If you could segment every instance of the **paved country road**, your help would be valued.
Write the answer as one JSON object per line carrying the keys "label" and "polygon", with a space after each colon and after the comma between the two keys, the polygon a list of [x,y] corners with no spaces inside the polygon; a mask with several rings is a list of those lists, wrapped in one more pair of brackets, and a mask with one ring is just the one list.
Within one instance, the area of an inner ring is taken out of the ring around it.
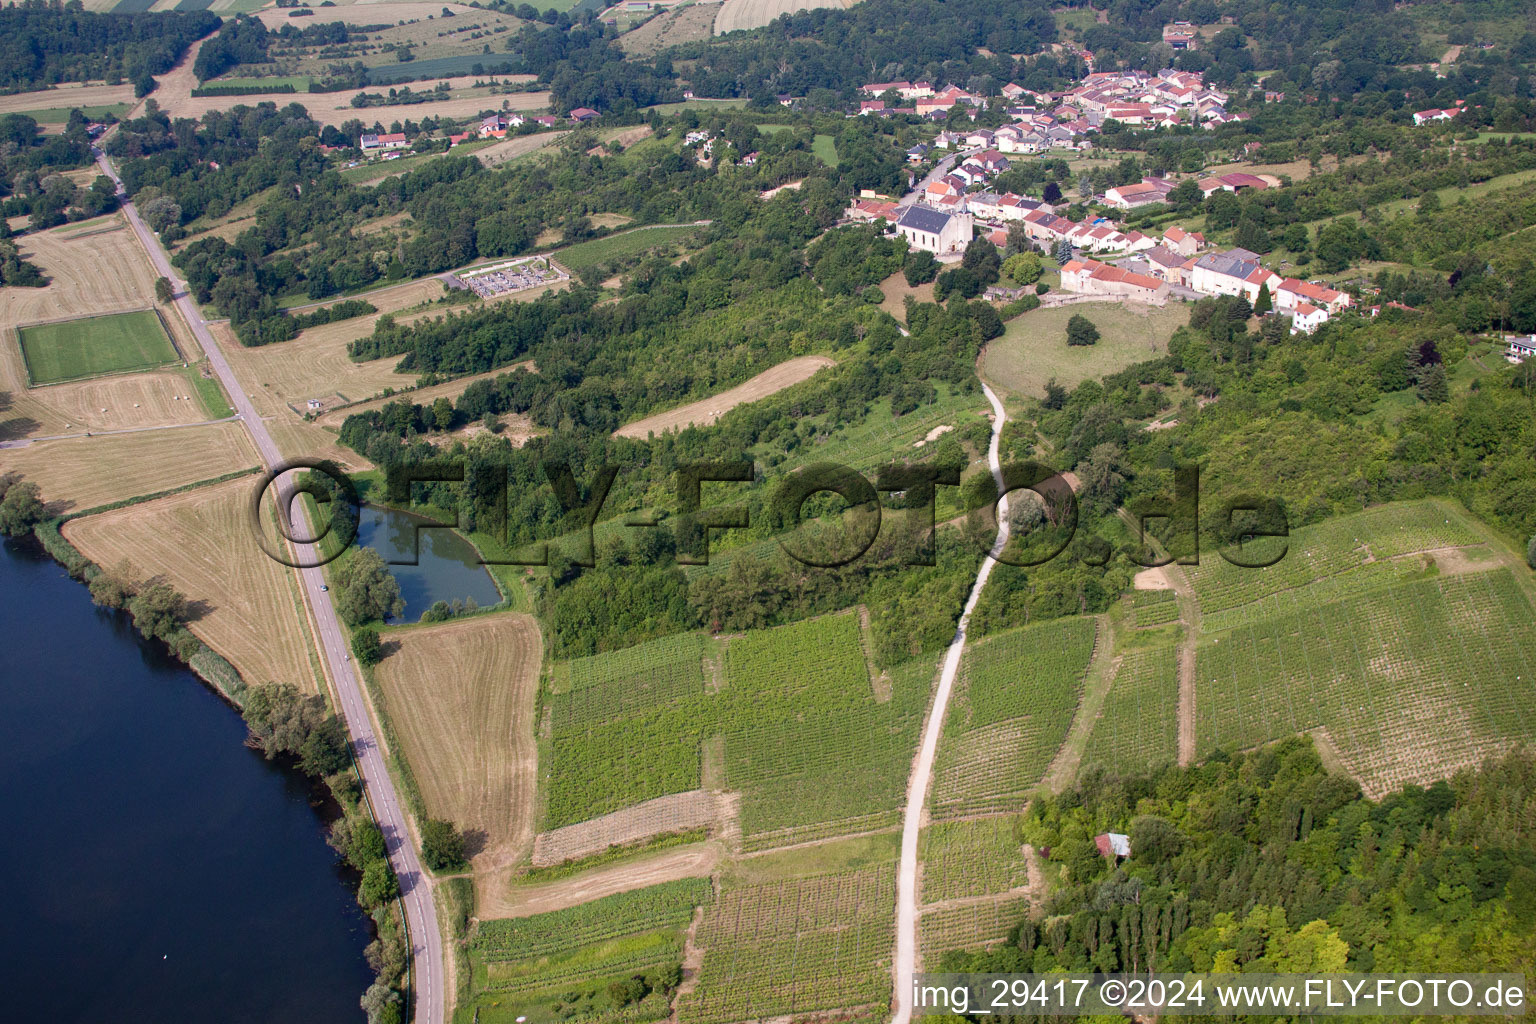
{"label": "paved country road", "polygon": [[[361,688],[330,595],[321,589],[324,583],[322,569],[298,569],[303,593],[313,616],[361,777],[364,795],[384,835],[390,860],[399,880],[411,947],[415,996],[415,1021],[419,1024],[443,1024],[446,998],[444,954],[430,881],[424,873],[401,806],[378,745]],[[192,330],[268,469],[283,464],[283,457],[207,326],[185,284],[177,277],[162,246],[124,193],[121,181],[105,154],[95,149],[98,165],[115,182],[126,218],[142,242],[158,274],[171,280],[177,305]],[[299,563],[317,561],[313,545],[293,544]]]}
{"label": "paved country road", "polygon": [[[984,559],[965,605],[954,636],[946,654],[933,706],[925,725],[909,784],[903,824],[897,885],[897,921],[896,954],[893,966],[896,1006],[892,1024],[909,1024],[913,1009],[913,984],[917,951],[917,899],[918,845],[937,748],[947,708],[967,638],[969,621],[1008,537],[1007,498],[1004,494],[998,504],[999,531],[990,552]],[[989,464],[1000,494],[1004,486],[999,452],[1001,434],[1007,417],[1001,399],[984,383],[984,392],[995,413],[988,453]]]}

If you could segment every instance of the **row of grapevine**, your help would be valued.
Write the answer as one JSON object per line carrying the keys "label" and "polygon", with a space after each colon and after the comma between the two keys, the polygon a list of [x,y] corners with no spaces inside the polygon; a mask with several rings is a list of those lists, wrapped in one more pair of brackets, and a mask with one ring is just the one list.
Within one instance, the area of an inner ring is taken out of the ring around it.
{"label": "row of grapevine", "polygon": [[1171,590],[1136,590],[1131,592],[1130,603],[1134,625],[1139,628],[1170,623],[1178,620],[1179,614],[1176,593]]}
{"label": "row of grapevine", "polygon": [[472,943],[484,960],[526,959],[586,945],[607,939],[687,923],[696,907],[712,903],[713,886],[708,878],[678,880],[614,895],[569,908],[523,918],[499,919],[481,922]]}
{"label": "row of grapevine", "polygon": [[919,923],[920,945],[927,968],[936,967],[937,958],[946,951],[987,946],[1005,940],[1012,929],[1018,926],[1029,910],[1025,897],[1000,895],[993,898],[922,911]]}
{"label": "row of grapevine", "polygon": [[919,854],[922,870],[920,894],[923,904],[998,894],[1026,885],[1027,879],[1026,866],[1014,816],[1004,816],[961,821],[938,822],[923,830]]}
{"label": "row of grapevine", "polygon": [[695,990],[680,999],[677,1014],[682,1024],[716,1024],[888,1003],[894,928],[894,866],[885,864],[836,874],[725,889],[705,915],[696,940],[706,951]]}
{"label": "row of grapevine", "polygon": [[1536,614],[1508,570],[1501,570],[1417,581],[1278,616],[1221,634],[1201,646],[1197,662],[1197,733],[1202,753],[1218,746],[1240,748],[1320,726],[1327,728],[1350,768],[1370,792],[1381,792],[1408,781],[1421,781],[1473,763],[1531,735],[1536,716],[1531,684],[1536,678]]}
{"label": "row of grapevine", "polygon": [[1192,581],[1204,615],[1230,609],[1377,561],[1427,550],[1476,544],[1482,541],[1462,520],[1431,500],[1394,503],[1296,530],[1288,539],[1286,555],[1273,565],[1260,569],[1232,566],[1214,551],[1202,552],[1201,564],[1184,569]]}
{"label": "row of grapevine", "polygon": [[1079,703],[1083,681],[1095,648],[1097,620],[1087,617],[1070,617],[1022,628],[979,641],[967,650],[947,716],[935,770],[932,802],[937,817],[954,817],[973,813],[1018,809],[1030,789],[1038,783],[1065,738]]}
{"label": "row of grapevine", "polygon": [[680,962],[683,956],[683,930],[677,927],[668,930],[644,933],[520,961],[500,960],[484,961],[481,988],[509,994],[533,994],[567,990],[588,982],[627,977]]}
{"label": "row of grapevine", "polygon": [[1177,728],[1179,689],[1177,648],[1176,644],[1161,644],[1151,647],[1129,651],[1123,656],[1083,755],[1082,764],[1097,763],[1123,770],[1140,770],[1175,760],[1177,756]]}

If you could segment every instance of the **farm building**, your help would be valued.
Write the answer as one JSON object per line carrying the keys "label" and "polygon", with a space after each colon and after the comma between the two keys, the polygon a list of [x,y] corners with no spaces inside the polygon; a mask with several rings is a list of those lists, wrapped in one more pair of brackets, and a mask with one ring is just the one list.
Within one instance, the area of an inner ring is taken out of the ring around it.
{"label": "farm building", "polygon": [[1243,295],[1251,302],[1256,301],[1261,287],[1267,283],[1272,295],[1283,281],[1278,275],[1259,264],[1255,255],[1239,248],[1225,252],[1208,254],[1196,261],[1189,276],[1189,287],[1196,291],[1210,295]]}
{"label": "farm building", "polygon": [[408,143],[407,136],[403,133],[393,133],[381,134],[365,133],[360,136],[359,147],[363,152],[385,152],[401,150],[407,147]]}
{"label": "farm building", "polygon": [[1169,290],[1168,283],[1150,276],[1130,271],[1093,260],[1071,260],[1061,268],[1061,285],[1064,290],[1082,294],[1117,296],[1131,300],[1160,305],[1167,301]]}
{"label": "farm building", "polygon": [[946,212],[919,205],[909,206],[897,222],[897,231],[907,239],[910,246],[936,254],[945,254],[961,251],[972,238],[973,230],[973,219],[971,214],[964,212]]}

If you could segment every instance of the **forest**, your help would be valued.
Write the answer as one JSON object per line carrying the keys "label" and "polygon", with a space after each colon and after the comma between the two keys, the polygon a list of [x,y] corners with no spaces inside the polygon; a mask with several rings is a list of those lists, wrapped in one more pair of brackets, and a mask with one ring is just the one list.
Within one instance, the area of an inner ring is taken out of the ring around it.
{"label": "forest", "polygon": [[119,14],[94,13],[83,10],[77,1],[66,5],[38,0],[25,0],[0,7],[0,92],[18,92],[39,89],[62,82],[93,80],[128,80],[134,84],[137,95],[144,96],[154,88],[152,76],[167,72],[180,58],[190,44],[219,28],[220,16],[207,11]]}
{"label": "forest", "polygon": [[[951,952],[943,957],[941,971],[1367,972],[1527,971],[1536,953],[1536,835],[1530,827],[1536,802],[1536,762],[1524,751],[1426,787],[1409,786],[1378,801],[1365,798],[1351,779],[1325,771],[1308,737],[1298,737],[1240,755],[1217,751],[1200,766],[1121,775],[1088,765],[1071,790],[1033,802],[1022,824],[1023,839],[1042,849],[1048,874],[1058,878],[1040,914],[1018,923],[1005,946],[986,953]],[[1092,836],[1106,832],[1129,834],[1132,856],[1118,861],[1097,855]]]}

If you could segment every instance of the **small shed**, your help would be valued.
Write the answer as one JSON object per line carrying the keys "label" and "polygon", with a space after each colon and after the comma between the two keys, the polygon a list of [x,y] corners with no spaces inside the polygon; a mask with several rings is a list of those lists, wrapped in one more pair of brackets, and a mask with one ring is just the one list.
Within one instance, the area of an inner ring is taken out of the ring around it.
{"label": "small shed", "polygon": [[1111,833],[1104,833],[1095,836],[1094,840],[1098,853],[1106,858],[1111,857],[1118,859],[1128,858],[1131,853],[1129,837],[1125,834]]}

